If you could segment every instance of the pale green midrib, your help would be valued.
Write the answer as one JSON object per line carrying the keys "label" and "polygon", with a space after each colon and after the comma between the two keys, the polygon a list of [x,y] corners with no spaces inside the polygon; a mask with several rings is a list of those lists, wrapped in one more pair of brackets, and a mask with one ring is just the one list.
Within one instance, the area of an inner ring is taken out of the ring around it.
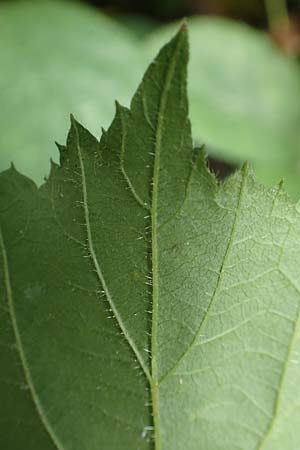
{"label": "pale green midrib", "polygon": [[161,450],[162,448],[160,433],[159,391],[158,373],[157,350],[158,345],[157,340],[158,308],[158,299],[159,295],[158,290],[158,225],[157,220],[158,192],[160,161],[162,138],[162,132],[165,110],[167,101],[167,97],[178,59],[178,55],[181,42],[181,39],[179,38],[169,66],[167,72],[162,94],[158,113],[154,151],[154,162],[152,186],[151,225],[152,238],[151,242],[152,266],[152,319],[151,342],[151,373],[152,377],[151,382],[152,407],[154,431],[154,438],[155,450]]}
{"label": "pale green midrib", "polygon": [[36,391],[34,385],[26,359],[20,334],[17,322],[13,298],[9,267],[7,254],[1,227],[0,228],[0,247],[2,255],[4,274],[4,280],[7,297],[8,307],[17,348],[23,370],[24,376],[30,392],[32,400],[38,416],[43,426],[57,450],[65,450],[63,445],[56,436],[49,423]]}
{"label": "pale green midrib", "polygon": [[[299,302],[297,314],[297,319],[296,319],[287,354],[286,361],[284,365],[279,384],[275,401],[273,415],[268,428],[266,432],[261,440],[258,445],[256,450],[262,450],[267,442],[270,438],[274,427],[278,418],[280,404],[282,395],[286,381],[289,364],[293,350],[295,346],[295,342],[300,328],[300,302]],[[298,294],[300,293],[299,289],[294,282],[290,281],[290,282],[295,289]]]}
{"label": "pale green midrib", "polygon": [[83,199],[83,203],[85,219],[87,234],[88,248],[98,277],[117,322],[124,336],[138,361],[150,384],[151,380],[151,377],[148,369],[142,357],[133,340],[128,332],[124,323],[119,313],[111,295],[102,272],[100,267],[94,247],[89,217],[88,198],[86,178],[85,170],[79,138],[78,128],[74,121],[73,125],[75,129],[77,139],[76,139],[78,155],[80,166],[82,183]]}
{"label": "pale green midrib", "polygon": [[167,380],[178,368],[183,361],[194,347],[197,342],[200,335],[209,317],[210,313],[221,287],[224,273],[224,269],[230,253],[234,239],[238,223],[239,214],[241,209],[242,201],[244,194],[247,176],[247,165],[242,170],[242,177],[236,210],[235,216],[233,222],[227,245],[217,281],[216,285],[206,312],[193,339],[191,343],[172,368],[162,376],[159,380],[159,384],[160,384]]}

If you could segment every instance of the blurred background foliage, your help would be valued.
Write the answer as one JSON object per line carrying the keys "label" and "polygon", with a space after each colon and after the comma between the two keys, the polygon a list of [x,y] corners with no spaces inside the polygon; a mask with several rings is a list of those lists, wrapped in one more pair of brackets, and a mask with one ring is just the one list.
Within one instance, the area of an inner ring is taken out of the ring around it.
{"label": "blurred background foliage", "polygon": [[0,52],[1,56],[0,89],[0,170],[6,169],[13,160],[18,169],[40,183],[49,170],[49,158],[58,159],[54,141],[64,142],[68,127],[67,118],[70,111],[95,134],[99,136],[101,127],[108,127],[114,113],[114,99],[128,105],[145,69],[158,50],[176,30],[182,17],[187,17],[190,31],[191,59],[189,70],[189,88],[190,112],[195,144],[206,144],[212,166],[222,177],[247,159],[252,163],[260,179],[270,186],[284,178],[287,191],[297,200],[300,195],[300,2],[279,0],[94,0],[87,1],[56,0],[1,0],[0,5]]}

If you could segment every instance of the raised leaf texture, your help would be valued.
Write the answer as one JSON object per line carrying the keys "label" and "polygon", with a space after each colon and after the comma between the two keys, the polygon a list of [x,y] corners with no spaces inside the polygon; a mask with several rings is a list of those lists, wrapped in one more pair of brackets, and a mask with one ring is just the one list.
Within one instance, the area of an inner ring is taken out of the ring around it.
{"label": "raised leaf texture", "polygon": [[100,143],[73,118],[66,146],[60,146],[60,166],[53,163],[50,177],[40,189],[12,168],[0,176],[0,368],[0,449],[26,450],[125,450],[295,450],[299,447],[300,391],[299,385],[300,229],[299,208],[289,202],[279,186],[269,191],[258,184],[247,166],[220,185],[209,171],[202,152],[192,147],[186,92],[186,70],[188,55],[186,31],[185,27],[165,46],[148,70],[132,102],[130,110],[118,105],[111,128],[103,132]]}

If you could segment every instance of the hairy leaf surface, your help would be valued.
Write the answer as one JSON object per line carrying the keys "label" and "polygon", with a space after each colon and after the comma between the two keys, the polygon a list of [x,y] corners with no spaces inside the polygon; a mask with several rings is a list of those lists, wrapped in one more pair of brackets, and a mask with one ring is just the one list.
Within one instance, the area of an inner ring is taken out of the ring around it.
{"label": "hairy leaf surface", "polygon": [[171,42],[165,46],[149,68],[128,110],[118,104],[114,120],[99,142],[73,118],[66,146],[60,146],[60,166],[53,163],[49,178],[40,189],[13,168],[0,175],[0,401],[0,448],[11,450],[81,450],[239,450],[296,450],[300,439],[299,418],[300,272],[300,230],[299,207],[290,203],[279,186],[269,191],[256,182],[250,169],[246,166],[220,185],[207,168],[203,153],[192,146],[186,91],[186,73],[188,50],[186,31],[184,26]]}

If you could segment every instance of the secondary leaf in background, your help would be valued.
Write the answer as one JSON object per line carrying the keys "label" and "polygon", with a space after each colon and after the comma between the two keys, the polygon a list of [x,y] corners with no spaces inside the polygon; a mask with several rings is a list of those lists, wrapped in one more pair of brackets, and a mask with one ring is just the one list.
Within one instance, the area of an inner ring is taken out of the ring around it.
{"label": "secondary leaf in background", "polygon": [[[0,168],[5,169],[13,159],[18,168],[40,182],[48,170],[49,156],[56,157],[52,142],[54,136],[61,140],[64,135],[64,118],[71,110],[96,134],[100,124],[107,126],[113,113],[113,99],[117,98],[127,105],[133,89],[142,73],[148,59],[174,30],[174,25],[161,28],[143,39],[137,40],[136,26],[131,31],[96,11],[71,2],[56,1],[25,1],[2,5],[0,11],[0,50],[3,62],[0,77],[1,92],[0,97],[2,108],[0,114]],[[280,53],[263,34],[233,21],[213,18],[191,18],[191,63],[189,88],[193,129],[196,141],[208,144],[209,150],[214,149],[214,155],[229,162],[239,163],[247,159],[254,163],[266,182],[285,176],[287,190],[298,199],[300,193],[299,172],[297,161],[299,156],[300,93],[299,70],[295,63]]]}
{"label": "secondary leaf in background", "polygon": [[108,17],[74,2],[54,0],[38,1],[23,1],[0,5],[0,51],[1,55],[0,92],[0,102],[2,106],[0,114],[0,169],[8,168],[12,159],[21,171],[31,176],[40,183],[49,170],[49,157],[58,158],[53,143],[53,136],[62,141],[65,137],[65,118],[72,112],[79,118],[85,121],[96,135],[100,125],[108,126],[113,115],[115,97],[126,104],[142,73],[139,51],[136,50],[137,42],[133,33]]}
{"label": "secondary leaf in background", "polygon": [[66,147],[60,146],[61,166],[53,164],[49,179],[40,189],[12,168],[0,176],[0,280],[1,288],[0,367],[0,444],[8,450],[35,450],[53,449],[76,450],[120,449],[202,450],[276,450],[297,448],[299,441],[300,366],[298,349],[300,342],[300,227],[299,206],[291,205],[279,187],[267,190],[258,184],[246,166],[220,186],[208,171],[202,154],[192,149],[186,90],[187,41],[184,28],[163,50],[148,70],[131,104],[131,110],[118,106],[113,124],[99,142],[73,119]]}

